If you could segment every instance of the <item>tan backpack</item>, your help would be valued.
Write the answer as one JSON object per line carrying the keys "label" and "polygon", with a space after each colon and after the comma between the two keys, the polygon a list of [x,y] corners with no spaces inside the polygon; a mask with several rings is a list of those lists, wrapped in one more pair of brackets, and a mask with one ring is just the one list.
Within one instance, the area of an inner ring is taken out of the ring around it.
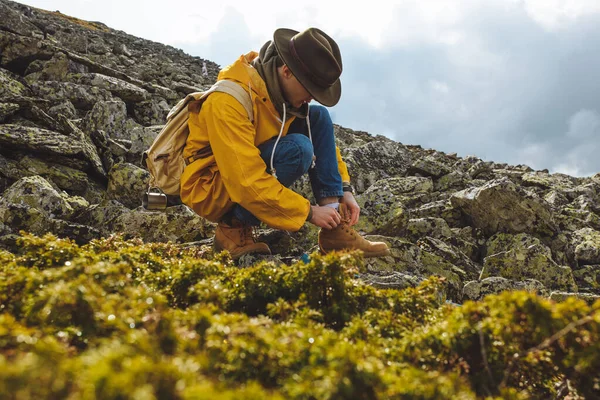
{"label": "tan backpack", "polygon": [[251,95],[241,86],[233,81],[225,80],[219,80],[205,92],[197,92],[189,94],[172,108],[167,117],[167,122],[153,142],[149,149],[144,152],[142,159],[142,165],[146,165],[150,173],[149,188],[144,196],[143,206],[148,209],[160,210],[166,208],[167,204],[180,204],[179,196],[180,188],[180,178],[186,165],[186,161],[183,156],[183,152],[189,132],[188,124],[190,103],[194,104],[194,112],[199,111],[202,104],[211,93],[216,92],[228,93],[241,103],[246,110],[249,120],[253,123],[253,111]]}

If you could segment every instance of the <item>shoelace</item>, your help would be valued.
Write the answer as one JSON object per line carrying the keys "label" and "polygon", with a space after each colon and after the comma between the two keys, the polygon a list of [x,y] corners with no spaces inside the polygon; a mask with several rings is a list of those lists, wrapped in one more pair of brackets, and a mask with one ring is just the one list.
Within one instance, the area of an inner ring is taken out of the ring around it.
{"label": "shoelace", "polygon": [[257,234],[255,231],[253,226],[249,225],[245,226],[242,232],[242,238],[244,243],[245,243],[247,239],[251,239],[255,244],[257,241]]}

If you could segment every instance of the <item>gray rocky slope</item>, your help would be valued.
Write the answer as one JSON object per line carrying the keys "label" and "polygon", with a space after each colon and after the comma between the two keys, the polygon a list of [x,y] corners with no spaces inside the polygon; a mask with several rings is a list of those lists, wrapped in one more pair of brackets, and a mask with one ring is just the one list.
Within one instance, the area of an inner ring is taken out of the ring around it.
{"label": "gray rocky slope", "polygon": [[[208,246],[215,227],[184,206],[171,207],[165,212],[149,212],[140,206],[149,175],[141,164],[141,155],[161,128],[168,110],[185,94],[208,88],[216,79],[219,67],[210,61],[184,54],[181,50],[128,35],[97,22],[82,21],[56,12],[49,12],[5,0],[0,0],[0,246],[12,247],[21,230],[40,235],[50,232],[82,243],[116,233],[152,241],[172,241],[187,246]],[[357,229],[369,237],[387,241],[393,252],[389,257],[367,261],[369,272],[362,277],[373,285],[399,288],[415,284],[432,274],[447,278],[449,299],[458,302],[509,289],[525,289],[559,299],[573,295],[592,300],[600,293],[600,174],[587,179],[533,170],[525,165],[511,166],[402,144],[384,137],[335,126],[338,143],[349,167],[363,213]],[[260,235],[285,262],[315,250],[317,230],[308,224],[296,234],[261,228]],[[312,199],[307,179],[296,184],[294,189]],[[205,62],[209,73],[201,73]],[[255,261],[251,257],[240,264]]]}

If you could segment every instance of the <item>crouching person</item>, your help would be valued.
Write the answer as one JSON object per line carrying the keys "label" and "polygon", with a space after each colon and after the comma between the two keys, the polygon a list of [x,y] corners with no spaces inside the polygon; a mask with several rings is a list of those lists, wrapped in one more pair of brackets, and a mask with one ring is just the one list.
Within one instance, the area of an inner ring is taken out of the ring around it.
{"label": "crouching person", "polygon": [[[340,100],[342,61],[338,45],[320,29],[311,28],[301,32],[285,29],[276,30],[272,41],[267,42],[258,53],[250,52],[220,72],[217,79],[234,81],[250,94],[253,116],[251,121],[245,107],[230,94],[221,92],[211,93],[197,113],[191,112],[188,123],[190,132],[183,155],[189,162],[181,178],[181,199],[199,215],[218,224],[214,241],[215,251],[229,250],[234,260],[248,253],[270,254],[269,245],[256,241],[253,228],[262,222],[274,228],[297,232],[306,221],[320,227],[319,246],[323,254],[334,250],[361,249],[367,257],[385,256],[390,253],[385,243],[368,241],[351,228],[359,219],[360,209],[353,195],[347,168],[335,143],[332,121],[326,107],[308,105],[313,99],[326,106],[333,106]],[[309,174],[312,189],[318,205],[311,206],[310,201],[288,188],[305,173]]]}

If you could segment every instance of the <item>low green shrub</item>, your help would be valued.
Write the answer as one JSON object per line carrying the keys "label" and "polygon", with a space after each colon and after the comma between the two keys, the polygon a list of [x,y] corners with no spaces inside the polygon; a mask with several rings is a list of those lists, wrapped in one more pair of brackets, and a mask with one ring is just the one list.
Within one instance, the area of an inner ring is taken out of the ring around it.
{"label": "low green shrub", "polygon": [[48,235],[41,237],[23,234],[17,253],[0,252],[0,398],[15,399],[97,398],[108,399],[464,399],[505,399],[554,398],[568,386],[571,394],[600,399],[600,301],[592,306],[574,299],[557,304],[525,292],[504,293],[458,306],[445,303],[446,281],[433,277],[416,287],[402,290],[376,289],[356,278],[364,269],[360,254],[312,254],[310,263],[296,262],[292,266],[263,261],[244,269],[237,267],[225,253],[214,255],[202,248],[184,248],[171,244],[148,244],[115,236],[82,246]]}

